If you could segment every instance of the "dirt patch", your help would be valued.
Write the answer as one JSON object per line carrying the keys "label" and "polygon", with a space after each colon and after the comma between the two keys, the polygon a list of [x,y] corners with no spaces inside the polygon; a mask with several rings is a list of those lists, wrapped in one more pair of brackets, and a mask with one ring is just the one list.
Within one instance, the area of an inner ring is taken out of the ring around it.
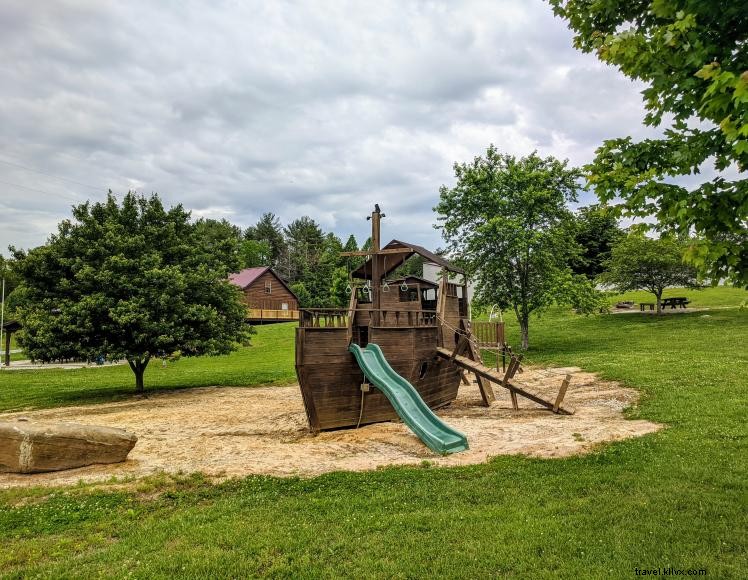
{"label": "dirt patch", "polygon": [[137,434],[139,441],[123,464],[94,466],[54,473],[28,475],[0,474],[0,487],[67,484],[133,476],[138,477],[163,471],[171,473],[200,471],[211,477],[220,478],[256,474],[312,476],[335,470],[366,470],[388,465],[418,464],[427,459],[436,465],[447,466],[480,463],[495,455],[516,454],[547,458],[584,453],[603,442],[624,439],[657,431],[661,426],[647,421],[624,419],[623,410],[637,402],[638,392],[611,382],[599,381],[595,375],[572,368],[564,369],[527,370],[517,377],[521,383],[553,400],[565,372],[574,376],[565,402],[577,410],[573,416],[555,415],[520,397],[520,410],[512,410],[508,392],[496,387],[497,401],[491,408],[482,407],[477,386],[464,384],[455,403],[437,413],[447,422],[467,435],[470,447],[468,451],[444,457],[430,451],[403,423],[394,422],[310,435],[298,387],[202,388],[154,394],[145,399],[98,405],[62,408],[0,415],[4,421],[21,415],[35,421],[64,421],[120,427]]}

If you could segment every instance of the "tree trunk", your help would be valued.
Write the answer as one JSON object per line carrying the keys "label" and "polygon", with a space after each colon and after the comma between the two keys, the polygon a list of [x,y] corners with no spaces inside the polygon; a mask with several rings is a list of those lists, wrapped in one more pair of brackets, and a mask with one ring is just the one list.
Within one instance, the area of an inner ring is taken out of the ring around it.
{"label": "tree trunk", "polygon": [[521,348],[526,351],[529,347],[529,312],[527,312],[515,305],[514,308],[517,319],[520,327],[521,335]]}
{"label": "tree trunk", "polygon": [[135,389],[136,393],[144,393],[144,373],[150,359],[151,357],[147,356],[142,359],[136,359],[132,360],[128,359],[128,363],[135,376]]}
{"label": "tree trunk", "polygon": [[522,342],[521,346],[523,350],[527,350],[529,347],[529,317],[524,316],[520,319],[521,341]]}
{"label": "tree trunk", "polygon": [[141,367],[135,371],[135,377],[136,387],[135,389],[138,394],[144,392],[144,383],[143,378],[145,369]]}
{"label": "tree trunk", "polygon": [[658,292],[660,293],[656,293],[656,311],[657,315],[661,315],[662,313],[662,291]]}

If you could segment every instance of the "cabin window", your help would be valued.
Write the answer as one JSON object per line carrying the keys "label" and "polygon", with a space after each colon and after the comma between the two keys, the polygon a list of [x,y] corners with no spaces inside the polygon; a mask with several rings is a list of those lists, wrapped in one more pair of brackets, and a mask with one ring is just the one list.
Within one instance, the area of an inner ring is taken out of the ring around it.
{"label": "cabin window", "polygon": [[425,361],[421,363],[419,371],[419,378],[422,379],[424,378],[428,370],[428,363],[429,362]]}
{"label": "cabin window", "polygon": [[435,301],[436,299],[436,290],[432,288],[429,288],[422,291],[423,299],[426,301]]}
{"label": "cabin window", "polygon": [[281,306],[281,310],[283,310],[285,311],[289,309],[288,304],[289,303],[282,303]]}
{"label": "cabin window", "polygon": [[271,294],[272,292],[272,283],[271,281],[267,281],[265,284],[265,293],[267,294]]}
{"label": "cabin window", "polygon": [[405,290],[400,289],[399,298],[399,302],[414,302],[419,300],[418,295],[418,288],[409,288]]}

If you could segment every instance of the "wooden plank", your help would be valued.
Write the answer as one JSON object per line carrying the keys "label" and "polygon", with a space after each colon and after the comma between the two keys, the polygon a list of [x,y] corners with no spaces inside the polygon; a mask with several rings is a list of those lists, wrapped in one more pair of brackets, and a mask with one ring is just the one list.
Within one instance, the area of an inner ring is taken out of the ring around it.
{"label": "wooden plank", "polygon": [[[495,371],[465,357],[457,355],[454,360],[455,364],[469,370],[478,376],[482,376],[489,380],[498,384],[517,394],[553,411],[554,409],[554,403],[547,400],[541,396],[515,384],[509,382],[509,376],[506,380]],[[438,355],[446,359],[451,359],[451,351],[440,347],[437,350]],[[559,406],[555,412],[559,414],[570,415],[574,412],[571,408]],[[520,363],[515,363],[518,368]],[[507,374],[508,376],[510,368],[508,369]]]}

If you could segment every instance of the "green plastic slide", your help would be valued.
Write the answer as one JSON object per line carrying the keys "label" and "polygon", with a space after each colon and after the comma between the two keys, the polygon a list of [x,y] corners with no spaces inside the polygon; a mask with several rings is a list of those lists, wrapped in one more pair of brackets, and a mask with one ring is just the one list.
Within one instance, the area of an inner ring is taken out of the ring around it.
{"label": "green plastic slide", "polygon": [[385,358],[380,347],[370,342],[365,349],[352,343],[349,348],[368,380],[378,388],[389,400],[397,413],[409,428],[433,451],[444,454],[459,452],[468,449],[468,443],[465,435],[446,424],[429,408],[412,385],[404,378],[393,370]]}

